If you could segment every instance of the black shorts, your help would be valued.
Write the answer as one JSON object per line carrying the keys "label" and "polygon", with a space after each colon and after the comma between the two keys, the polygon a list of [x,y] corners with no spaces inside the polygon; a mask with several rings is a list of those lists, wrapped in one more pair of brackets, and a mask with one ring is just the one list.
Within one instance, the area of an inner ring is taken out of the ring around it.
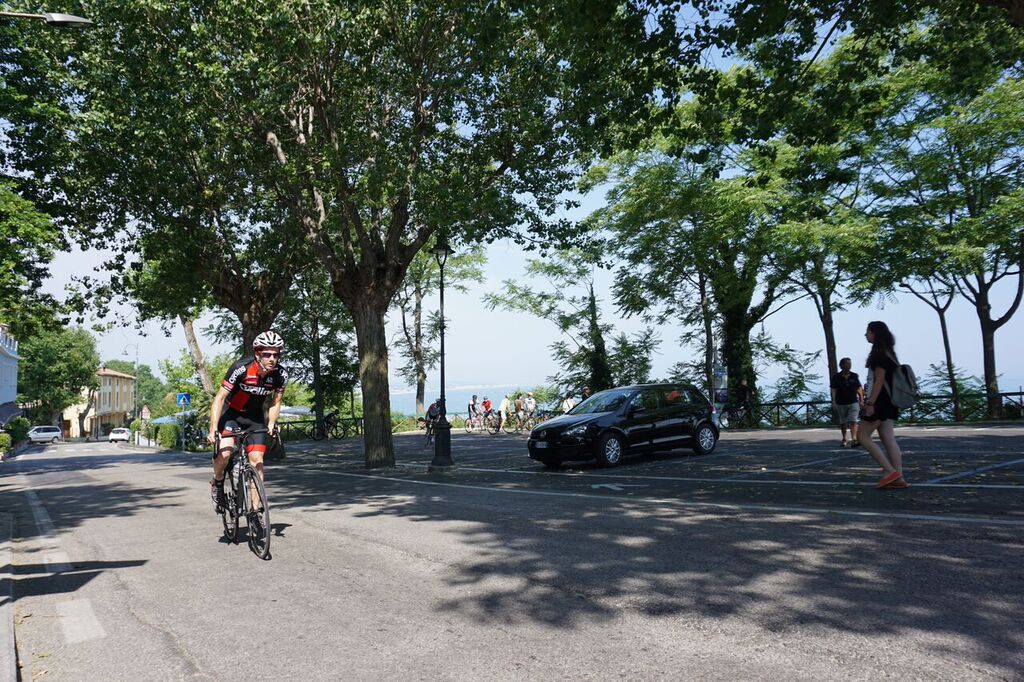
{"label": "black shorts", "polygon": [[[232,437],[241,432],[251,428],[266,428],[265,424],[261,421],[254,420],[238,414],[224,413],[218,423],[218,433],[223,437]],[[251,434],[246,439],[246,452],[265,452],[269,441],[269,434],[265,432]]]}

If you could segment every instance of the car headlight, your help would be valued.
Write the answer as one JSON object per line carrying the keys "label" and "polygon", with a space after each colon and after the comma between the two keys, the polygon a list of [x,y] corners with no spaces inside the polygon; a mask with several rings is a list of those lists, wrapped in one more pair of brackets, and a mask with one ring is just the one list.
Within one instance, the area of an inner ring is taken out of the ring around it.
{"label": "car headlight", "polygon": [[570,428],[563,432],[563,436],[581,436],[585,434],[588,429],[592,426],[592,423],[585,423]]}

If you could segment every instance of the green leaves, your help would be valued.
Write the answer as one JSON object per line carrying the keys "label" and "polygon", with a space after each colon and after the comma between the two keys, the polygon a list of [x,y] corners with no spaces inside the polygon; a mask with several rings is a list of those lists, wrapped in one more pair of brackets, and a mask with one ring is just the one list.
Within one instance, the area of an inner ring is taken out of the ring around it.
{"label": "green leaves", "polygon": [[79,402],[83,390],[99,386],[96,371],[100,366],[94,339],[88,331],[80,328],[50,327],[22,342],[19,347],[20,362],[18,379],[19,403],[39,403],[45,419],[54,419],[60,411]]}

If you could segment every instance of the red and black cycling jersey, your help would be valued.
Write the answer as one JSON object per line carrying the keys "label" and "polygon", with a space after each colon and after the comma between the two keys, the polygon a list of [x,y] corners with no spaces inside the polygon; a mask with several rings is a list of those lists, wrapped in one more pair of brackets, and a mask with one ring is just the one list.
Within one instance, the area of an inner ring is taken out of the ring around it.
{"label": "red and black cycling jersey", "polygon": [[240,359],[230,366],[222,382],[222,387],[229,391],[223,416],[233,415],[241,415],[260,423],[264,422],[264,412],[263,408],[266,397],[272,393],[283,394],[287,381],[287,372],[279,366],[261,378],[259,374],[260,367],[254,356],[248,356]]}

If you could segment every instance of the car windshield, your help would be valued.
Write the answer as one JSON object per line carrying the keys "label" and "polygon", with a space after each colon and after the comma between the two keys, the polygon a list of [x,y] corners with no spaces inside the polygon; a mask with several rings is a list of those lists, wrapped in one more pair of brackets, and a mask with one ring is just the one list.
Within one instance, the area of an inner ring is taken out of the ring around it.
{"label": "car windshield", "polygon": [[614,390],[614,389],[596,393],[572,409],[569,413],[573,415],[586,414],[593,414],[614,411],[620,408],[629,398],[633,392],[629,390]]}

